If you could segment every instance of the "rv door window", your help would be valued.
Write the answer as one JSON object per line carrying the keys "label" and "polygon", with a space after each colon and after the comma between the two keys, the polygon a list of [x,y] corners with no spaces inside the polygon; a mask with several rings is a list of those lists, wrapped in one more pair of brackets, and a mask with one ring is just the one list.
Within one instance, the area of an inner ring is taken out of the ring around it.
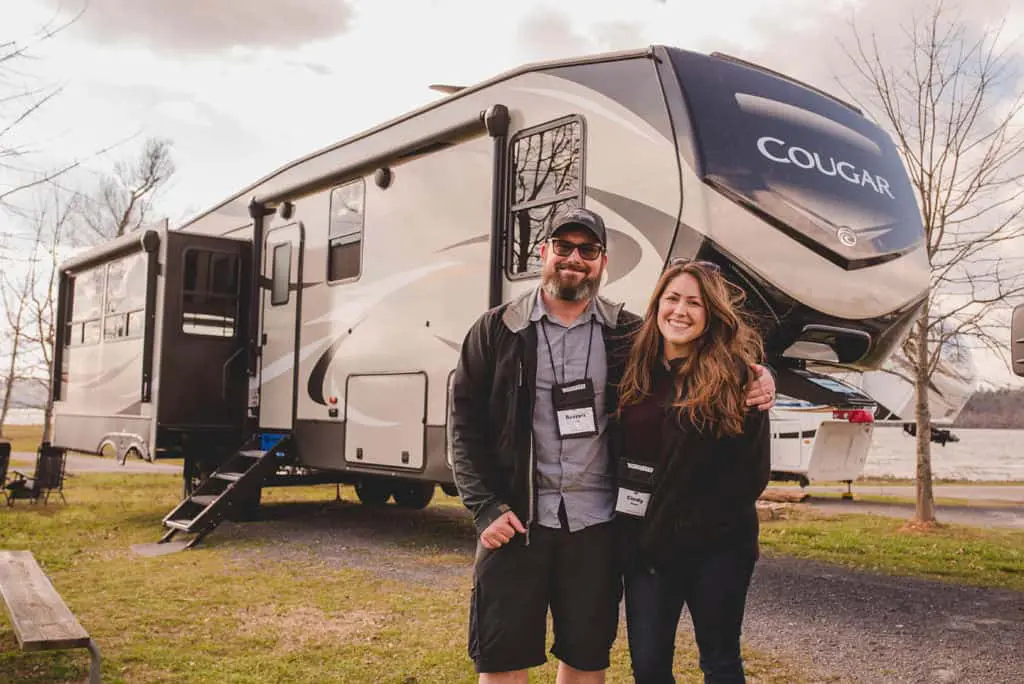
{"label": "rv door window", "polygon": [[271,297],[271,305],[275,306],[287,304],[290,298],[289,288],[291,264],[291,242],[275,245],[272,252]]}
{"label": "rv door window", "polygon": [[505,268],[510,278],[537,275],[540,270],[540,247],[549,235],[552,221],[564,212],[582,204],[584,157],[584,131],[582,117],[571,117],[521,132],[512,141],[510,180],[510,217],[506,239],[509,246]]}
{"label": "rv door window", "polygon": [[[190,248],[183,253],[182,304],[182,331],[186,334],[227,338],[234,337],[237,329],[237,321],[239,282],[239,266],[237,254]],[[130,331],[137,325],[141,330],[143,323],[142,316],[135,317],[128,315],[128,327]]]}
{"label": "rv door window", "polygon": [[330,213],[328,233],[328,248],[327,281],[334,282],[359,278],[361,271],[362,243],[364,225],[365,187],[363,178],[332,189],[330,200]]}

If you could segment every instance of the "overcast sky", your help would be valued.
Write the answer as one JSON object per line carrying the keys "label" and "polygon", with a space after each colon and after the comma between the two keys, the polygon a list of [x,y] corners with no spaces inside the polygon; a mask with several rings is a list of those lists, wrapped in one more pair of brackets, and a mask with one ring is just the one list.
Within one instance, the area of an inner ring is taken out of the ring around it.
{"label": "overcast sky", "polygon": [[[64,91],[17,133],[46,152],[38,163],[56,165],[72,158],[87,159],[86,167],[100,172],[114,157],[89,158],[98,149],[131,138],[117,153],[131,154],[148,135],[171,138],[178,171],[162,198],[161,208],[174,222],[205,209],[285,163],[440,96],[427,88],[430,83],[470,84],[528,61],[660,43],[702,51],[720,50],[751,59],[838,94],[854,80],[841,46],[850,43],[850,23],[877,34],[883,51],[899,44],[901,24],[928,0],[732,0],[708,3],[691,0],[522,0],[511,2],[468,0],[3,0],[0,4],[0,41],[25,37],[51,20],[85,11],[73,25],[33,51],[34,59],[22,69],[39,83],[63,85]],[[1017,0],[975,0],[966,15],[976,28],[988,29],[1005,20],[1007,37],[1024,35],[1024,3]]]}

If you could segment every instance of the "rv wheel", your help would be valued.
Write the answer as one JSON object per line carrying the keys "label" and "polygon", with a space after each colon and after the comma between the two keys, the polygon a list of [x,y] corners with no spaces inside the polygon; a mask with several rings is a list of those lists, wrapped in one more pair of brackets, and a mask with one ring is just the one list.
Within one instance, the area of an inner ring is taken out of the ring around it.
{"label": "rv wheel", "polygon": [[422,509],[426,507],[432,499],[435,489],[435,484],[426,482],[408,482],[397,485],[393,493],[396,502],[400,507],[415,509]]}
{"label": "rv wheel", "polygon": [[391,494],[391,483],[371,477],[365,477],[356,482],[355,486],[355,490],[360,502],[365,505],[378,506],[386,503]]}

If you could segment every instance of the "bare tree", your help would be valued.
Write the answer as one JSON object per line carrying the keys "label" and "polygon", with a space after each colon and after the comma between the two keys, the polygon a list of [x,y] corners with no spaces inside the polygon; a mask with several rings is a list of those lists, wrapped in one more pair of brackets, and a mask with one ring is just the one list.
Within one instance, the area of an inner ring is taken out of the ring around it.
{"label": "bare tree", "polygon": [[43,396],[42,402],[25,406],[44,410],[44,440],[49,433],[52,413],[52,401],[50,397],[51,367],[56,329],[55,320],[57,285],[61,255],[66,242],[67,227],[75,205],[72,197],[52,182],[47,185],[45,194],[37,193],[38,202],[35,209],[29,214],[31,231],[20,236],[24,242],[19,247],[20,260],[10,259],[0,275],[0,288],[9,336],[9,352],[3,372],[4,391],[0,400],[0,432],[4,426],[13,403],[15,388],[20,387],[28,397]]}
{"label": "bare tree", "polygon": [[98,188],[94,194],[85,193],[78,196],[77,218],[86,230],[86,234],[81,237],[92,243],[118,237],[133,231],[150,221],[157,194],[175,172],[175,165],[172,158],[172,144],[168,139],[151,138],[145,142],[143,149],[134,159],[116,162],[112,173],[100,179]]}
{"label": "bare tree", "polygon": [[881,50],[876,32],[864,37],[854,26],[855,43],[847,53],[871,95],[863,105],[891,132],[904,158],[921,209],[931,267],[931,289],[921,314],[904,345],[916,391],[916,520],[929,525],[935,521],[931,460],[932,423],[927,392],[946,344],[955,338],[970,338],[990,349],[1003,349],[1003,340],[990,334],[985,324],[1007,299],[1023,291],[1020,264],[1013,263],[1012,251],[1024,233],[1024,132],[1021,122],[1024,100],[1012,51],[1001,43],[1001,33],[975,30],[957,12],[938,0],[923,17],[915,17],[903,30],[902,50],[897,54]]}
{"label": "bare tree", "polygon": [[30,301],[33,287],[31,267],[28,272],[20,273],[13,269],[4,269],[0,274],[0,305],[4,310],[5,326],[7,330],[9,349],[0,380],[3,384],[2,395],[0,399],[0,436],[2,436],[12,402],[14,388],[21,381],[19,364],[20,354],[26,342],[26,335],[30,317]]}
{"label": "bare tree", "polygon": [[24,69],[33,57],[33,50],[50,40],[77,20],[85,10],[84,6],[81,11],[68,19],[60,19],[58,13],[29,36],[21,37],[0,35],[0,176],[7,176],[8,180],[0,182],[0,207],[6,206],[14,195],[58,177],[77,166],[79,161],[71,160],[43,174],[34,173],[30,158],[39,151],[31,141],[18,138],[19,129],[59,95],[63,88],[59,85],[43,84]]}

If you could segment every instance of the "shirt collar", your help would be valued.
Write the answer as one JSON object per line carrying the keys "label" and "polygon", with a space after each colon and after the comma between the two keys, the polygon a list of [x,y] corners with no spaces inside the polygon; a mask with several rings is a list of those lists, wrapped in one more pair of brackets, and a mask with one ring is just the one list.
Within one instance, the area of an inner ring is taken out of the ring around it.
{"label": "shirt collar", "polygon": [[[531,322],[539,322],[544,318],[561,325],[561,323],[552,317],[545,304],[541,293],[541,289],[538,287],[535,292],[533,307],[530,316]],[[597,305],[596,298],[592,298],[588,306],[577,321],[573,323],[574,326],[588,321],[592,318],[598,323],[602,325],[607,325]]]}

